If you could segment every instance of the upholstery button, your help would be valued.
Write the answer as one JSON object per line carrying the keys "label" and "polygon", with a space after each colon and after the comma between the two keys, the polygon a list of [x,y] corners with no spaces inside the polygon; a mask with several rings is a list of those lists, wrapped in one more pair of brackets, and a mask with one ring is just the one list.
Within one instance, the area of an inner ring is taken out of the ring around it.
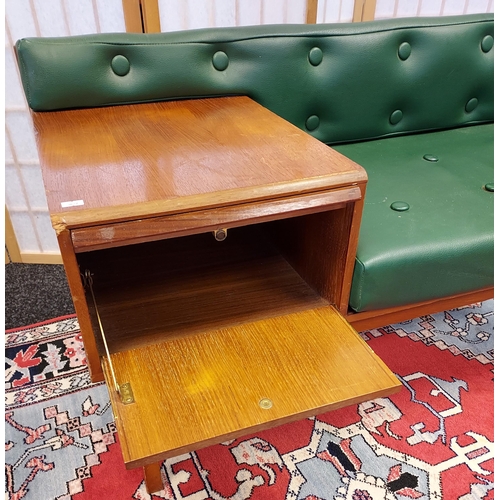
{"label": "upholstery button", "polygon": [[432,154],[425,154],[423,157],[424,160],[431,162],[438,162],[439,160],[440,159],[436,156]]}
{"label": "upholstery button", "polygon": [[315,47],[310,50],[308,57],[310,63],[314,66],[318,66],[322,61],[323,57],[323,53],[321,49],[317,47]]}
{"label": "upholstery button", "polygon": [[312,115],[306,120],[305,125],[307,129],[307,130],[312,131],[318,128],[320,121],[318,116],[316,115]]}
{"label": "upholstery button", "polygon": [[228,66],[229,62],[229,59],[226,53],[222,51],[219,51],[214,54],[212,59],[213,65],[217,70],[221,71],[225,70]]}
{"label": "upholstery button", "polygon": [[490,51],[493,46],[494,41],[492,36],[491,35],[487,35],[482,39],[481,44],[481,48],[484,53],[486,53]]}
{"label": "upholstery button", "polygon": [[389,120],[392,125],[395,125],[400,122],[403,116],[403,114],[401,110],[395,110],[391,115]]}
{"label": "upholstery button", "polygon": [[466,104],[465,108],[466,112],[471,112],[477,107],[478,103],[478,99],[476,98],[471,98]]}
{"label": "upholstery button", "polygon": [[410,206],[408,203],[400,201],[395,201],[397,202],[393,202],[390,206],[391,209],[395,211],[401,212],[409,210]]}
{"label": "upholstery button", "polygon": [[411,45],[407,42],[403,42],[399,47],[398,51],[398,55],[400,59],[404,61],[405,60],[410,56],[411,52]]}
{"label": "upholstery button", "polygon": [[487,183],[484,187],[485,190],[489,192],[494,192],[494,183]]}
{"label": "upholstery button", "polygon": [[130,64],[128,60],[125,56],[121,55],[116,55],[111,62],[111,67],[114,73],[119,76],[124,76],[129,73],[130,68]]}

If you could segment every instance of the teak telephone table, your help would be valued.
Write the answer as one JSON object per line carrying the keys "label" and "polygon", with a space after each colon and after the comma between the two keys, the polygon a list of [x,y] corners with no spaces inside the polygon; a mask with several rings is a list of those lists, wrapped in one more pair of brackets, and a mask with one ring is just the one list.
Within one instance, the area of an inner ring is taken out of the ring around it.
{"label": "teak telephone table", "polygon": [[82,333],[92,381],[107,381],[126,468],[143,467],[149,492],[163,488],[159,465],[164,459],[298,419],[396,392],[401,384],[345,320],[366,179],[365,171],[358,165],[246,97],[227,97],[33,113],[47,199]]}

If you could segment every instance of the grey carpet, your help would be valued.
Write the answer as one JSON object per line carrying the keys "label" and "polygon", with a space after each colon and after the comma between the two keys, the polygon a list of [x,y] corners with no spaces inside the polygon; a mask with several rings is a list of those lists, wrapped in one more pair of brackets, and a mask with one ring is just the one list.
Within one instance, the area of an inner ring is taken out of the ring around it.
{"label": "grey carpet", "polygon": [[5,328],[9,329],[29,325],[57,317],[75,313],[63,265],[17,264],[12,263],[5,266]]}

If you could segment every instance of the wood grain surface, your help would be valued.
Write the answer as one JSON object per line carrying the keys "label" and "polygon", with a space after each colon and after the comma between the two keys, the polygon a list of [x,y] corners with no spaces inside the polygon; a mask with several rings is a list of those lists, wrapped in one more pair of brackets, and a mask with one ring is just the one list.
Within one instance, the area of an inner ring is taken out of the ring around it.
{"label": "wood grain surface", "polygon": [[[212,234],[203,234],[93,252],[78,254],[81,269],[89,269],[93,275],[94,290],[102,323],[111,352],[119,352],[137,347],[216,328],[220,328],[325,305],[326,301],[304,281],[271,244],[265,230],[266,224],[229,230],[227,239],[221,242],[216,241]],[[91,299],[88,293],[89,307],[94,317]],[[98,330],[95,320],[93,329]]]}
{"label": "wood grain surface", "polygon": [[438,299],[395,307],[361,312],[357,313],[352,311],[346,316],[349,322],[359,331],[377,328],[394,323],[406,321],[426,315],[432,314],[474,303],[492,299],[494,296],[494,287],[488,288],[466,293]]}
{"label": "wood grain surface", "polygon": [[359,238],[359,232],[361,224],[367,184],[362,184],[360,187],[362,194],[361,199],[354,202],[352,210],[352,217],[343,221],[344,226],[350,226],[345,232],[346,243],[347,247],[347,252],[342,274],[340,276],[341,283],[340,296],[340,303],[338,303],[338,309],[344,317],[348,312],[351,288]]}
{"label": "wood grain surface", "polygon": [[349,260],[349,245],[354,202],[341,209],[312,214],[302,217],[293,218],[273,224],[273,229],[270,233],[275,244],[301,277],[328,302],[334,305],[340,310],[342,299],[343,284],[346,277]]}
{"label": "wood grain surface", "polygon": [[86,354],[87,364],[89,369],[92,382],[99,382],[104,380],[99,354],[93,327],[89,312],[89,307],[82,281],[79,266],[73,250],[70,232],[66,230],[59,233],[57,237],[66,274],[70,291],[78,319]]}
{"label": "wood grain surface", "polygon": [[159,491],[164,488],[163,481],[161,474],[161,467],[162,463],[156,462],[143,467],[144,477],[145,482],[147,491],[151,494]]}
{"label": "wood grain surface", "polygon": [[[114,391],[110,393],[126,468],[141,466],[270,427],[396,392],[400,387],[400,383],[340,314],[328,306],[176,339],[157,345],[151,345],[111,355],[119,383],[131,383],[136,403],[123,405]],[[272,400],[272,407],[264,410],[258,403],[265,398]]]}
{"label": "wood grain surface", "polygon": [[229,229],[274,220],[301,216],[306,214],[341,208],[347,204],[361,199],[361,192],[359,186],[281,199],[237,205],[232,206],[165,216],[146,218],[141,220],[75,229],[71,232],[72,239],[75,252],[88,251],[182,236],[204,232],[208,232],[223,228]]}
{"label": "wood grain surface", "polygon": [[56,230],[92,225],[229,205],[317,191],[366,181],[366,173],[360,166],[247,97],[246,96],[164,102],[51,112],[33,113],[40,159],[50,213]]}

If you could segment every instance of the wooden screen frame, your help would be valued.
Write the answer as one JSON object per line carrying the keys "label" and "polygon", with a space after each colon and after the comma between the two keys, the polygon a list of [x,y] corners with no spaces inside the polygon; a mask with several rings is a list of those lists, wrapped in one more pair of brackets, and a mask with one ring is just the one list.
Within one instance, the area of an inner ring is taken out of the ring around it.
{"label": "wooden screen frame", "polygon": [[[352,22],[357,22],[374,20],[377,0],[355,0],[354,5]],[[317,24],[318,0],[307,0],[306,13],[306,24]]]}
{"label": "wooden screen frame", "polygon": [[353,17],[352,22],[358,22],[369,21],[374,20],[377,0],[355,0],[354,5]]}
{"label": "wooden screen frame", "polygon": [[126,28],[126,32],[139,33],[156,33],[161,32],[158,0],[122,0]]}

